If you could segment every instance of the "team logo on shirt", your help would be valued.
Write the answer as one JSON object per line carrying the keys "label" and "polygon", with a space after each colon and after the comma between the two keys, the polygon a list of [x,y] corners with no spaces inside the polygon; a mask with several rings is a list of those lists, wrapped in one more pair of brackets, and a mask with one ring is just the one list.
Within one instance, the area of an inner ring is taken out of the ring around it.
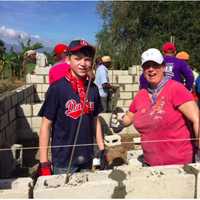
{"label": "team logo on shirt", "polygon": [[[83,107],[81,103],[77,103],[74,99],[71,99],[67,101],[65,105],[66,111],[65,110],[65,115],[69,117],[74,119],[78,119],[81,115],[82,111],[82,107]],[[89,106],[91,111],[95,110],[94,109],[94,102],[89,102]]]}

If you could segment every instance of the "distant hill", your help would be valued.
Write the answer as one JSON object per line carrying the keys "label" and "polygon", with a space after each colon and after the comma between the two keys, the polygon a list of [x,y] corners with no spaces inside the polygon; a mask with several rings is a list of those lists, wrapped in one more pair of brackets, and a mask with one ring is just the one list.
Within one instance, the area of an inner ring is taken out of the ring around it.
{"label": "distant hill", "polygon": [[[16,44],[12,44],[4,42],[6,49],[7,52],[9,52],[11,48],[12,47],[13,47],[15,52],[20,52],[21,51],[21,47],[20,46]],[[53,48],[49,47],[45,47],[37,50],[39,51],[37,52],[46,52],[51,53],[53,50]]]}

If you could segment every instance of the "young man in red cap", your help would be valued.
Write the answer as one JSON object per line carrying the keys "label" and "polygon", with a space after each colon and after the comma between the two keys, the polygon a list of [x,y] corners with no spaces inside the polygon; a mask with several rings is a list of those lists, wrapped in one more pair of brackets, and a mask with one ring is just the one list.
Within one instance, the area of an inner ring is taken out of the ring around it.
{"label": "young man in red cap", "polygon": [[[177,81],[183,83],[187,89],[191,91],[193,86],[194,78],[191,68],[189,67],[187,63],[182,60],[179,59],[175,57],[176,52],[176,48],[174,44],[170,42],[166,42],[162,47],[162,51],[164,55],[164,60],[166,68],[165,69],[165,76],[167,76],[172,79]],[[143,74],[142,74],[140,78],[140,88],[147,88],[148,86],[148,84]]]}
{"label": "young man in red cap", "polygon": [[[65,77],[52,84],[48,89],[45,101],[39,113],[42,118],[42,121],[39,138],[40,156],[39,175],[51,175],[51,164],[48,160],[48,148],[50,135],[52,135],[51,145],[53,172],[55,174],[65,173],[69,168],[70,159],[72,151],[72,146],[76,145],[70,168],[71,173],[79,171],[83,169],[91,169],[93,157],[93,138],[96,137],[96,141],[100,152],[101,163],[103,169],[105,162],[104,142],[100,122],[97,115],[102,111],[101,101],[97,86],[92,81],[89,90],[88,95],[85,93],[88,86],[87,73],[91,69],[95,53],[95,48],[83,40],[75,40],[70,43],[69,48],[69,61],[70,67],[66,72]],[[81,125],[77,135],[76,136],[80,117],[82,117]],[[77,142],[74,141],[77,136]]]}
{"label": "young man in red cap", "polygon": [[[49,74],[49,83],[50,85],[54,83],[56,81],[64,77],[68,68],[70,67],[68,55],[69,47],[67,45],[63,44],[57,44],[54,49],[54,53],[58,62],[50,69]],[[92,77],[91,78],[93,81],[95,77],[95,76],[92,70],[93,69],[89,70],[87,74],[88,78]]]}
{"label": "young man in red cap", "polygon": [[54,53],[57,63],[53,65],[49,72],[49,83],[51,86],[51,84],[65,76],[66,72],[69,67],[68,57],[68,53],[69,47],[67,45],[63,44],[59,43],[61,44],[57,44],[54,48]]}

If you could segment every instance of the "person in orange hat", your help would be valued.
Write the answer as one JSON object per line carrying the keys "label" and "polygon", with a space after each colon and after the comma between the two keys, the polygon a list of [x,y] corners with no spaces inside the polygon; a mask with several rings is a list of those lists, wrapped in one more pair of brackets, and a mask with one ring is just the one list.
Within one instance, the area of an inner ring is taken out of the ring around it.
{"label": "person in orange hat", "polygon": [[60,79],[65,76],[66,72],[70,65],[69,66],[68,59],[68,55],[69,47],[65,44],[58,43],[54,48],[54,53],[57,63],[54,64],[50,70],[49,73],[48,78],[49,76],[49,83],[50,85],[54,83],[56,81]]}
{"label": "person in orange hat", "polygon": [[176,58],[183,60],[187,62],[188,62],[190,57],[188,53],[186,51],[182,51],[176,54]]}
{"label": "person in orange hat", "polygon": [[[177,58],[184,61],[188,64],[190,56],[186,51],[180,51],[180,52],[176,54],[176,58]],[[200,95],[198,94],[197,93],[196,87],[197,89],[196,85],[196,81],[194,86],[193,84],[192,93],[193,96],[195,101],[198,103],[199,99],[200,99]],[[193,70],[193,74],[195,78],[195,71]],[[191,66],[191,69],[194,69],[192,68]]]}

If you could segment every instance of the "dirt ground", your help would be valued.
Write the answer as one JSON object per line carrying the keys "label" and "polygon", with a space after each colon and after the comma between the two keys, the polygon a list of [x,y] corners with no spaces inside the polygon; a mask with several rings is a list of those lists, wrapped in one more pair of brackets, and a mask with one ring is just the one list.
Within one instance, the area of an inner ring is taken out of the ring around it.
{"label": "dirt ground", "polygon": [[121,137],[121,141],[122,145],[120,145],[108,148],[107,146],[107,150],[108,152],[107,154],[107,158],[109,163],[109,167],[113,168],[112,167],[121,165],[127,163],[127,151],[132,150],[136,148],[133,142],[134,135],[132,134],[122,134]]}
{"label": "dirt ground", "polygon": [[0,95],[5,95],[5,93],[6,93],[25,84],[25,81],[24,80],[12,79],[6,79],[4,80],[0,80]]}

